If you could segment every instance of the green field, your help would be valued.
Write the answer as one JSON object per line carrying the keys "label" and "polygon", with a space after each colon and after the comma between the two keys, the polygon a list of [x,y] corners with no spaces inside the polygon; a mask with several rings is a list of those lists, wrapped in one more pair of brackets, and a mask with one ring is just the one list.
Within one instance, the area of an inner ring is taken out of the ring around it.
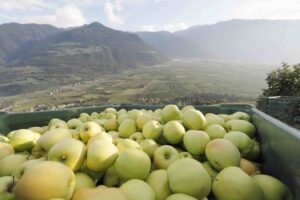
{"label": "green field", "polygon": [[93,80],[87,81],[80,81],[79,84],[66,84],[59,87],[13,96],[2,98],[2,108],[10,107],[10,111],[22,111],[27,110],[37,105],[46,105],[47,107],[56,106],[64,107],[65,104],[86,105],[94,105],[106,103],[113,103],[152,102],[157,103],[170,101],[175,98],[184,97],[193,94],[206,94],[233,95],[243,100],[254,99],[261,93],[262,88],[266,87],[265,83],[265,79],[268,72],[275,68],[274,66],[253,64],[232,63],[202,60],[178,60],[166,65],[160,65],[133,69],[114,74],[91,76]]}

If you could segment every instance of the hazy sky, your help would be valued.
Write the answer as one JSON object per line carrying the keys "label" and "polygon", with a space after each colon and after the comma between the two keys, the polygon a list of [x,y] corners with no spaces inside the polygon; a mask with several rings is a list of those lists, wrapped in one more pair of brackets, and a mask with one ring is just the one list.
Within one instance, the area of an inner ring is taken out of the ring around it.
{"label": "hazy sky", "polygon": [[67,27],[78,26],[95,21],[97,21],[107,26],[122,30],[139,31],[152,31],[161,30],[174,31],[184,29],[194,25],[210,24],[235,18],[248,19],[300,19],[300,0],[0,0],[0,23],[12,22],[52,24],[58,27]]}

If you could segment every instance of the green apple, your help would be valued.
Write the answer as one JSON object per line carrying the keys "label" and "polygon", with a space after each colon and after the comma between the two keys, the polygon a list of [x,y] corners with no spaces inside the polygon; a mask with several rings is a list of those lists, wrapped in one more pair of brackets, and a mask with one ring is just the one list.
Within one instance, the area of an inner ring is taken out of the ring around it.
{"label": "green apple", "polygon": [[0,177],[0,199],[3,200],[14,200],[14,192],[16,184],[19,182],[19,179],[11,176],[2,176],[4,177]]}
{"label": "green apple", "polygon": [[212,179],[213,179],[217,176],[218,172],[218,171],[215,170],[208,161],[206,161],[202,163],[203,166],[206,170]]}
{"label": "green apple", "polygon": [[145,139],[141,141],[139,142],[141,143],[139,143],[143,150],[143,151],[147,153],[152,160],[154,155],[155,150],[160,146],[154,141],[156,140],[150,139]]}
{"label": "green apple", "polygon": [[35,159],[31,159],[24,162],[20,165],[13,171],[12,176],[20,179],[26,171],[27,170],[34,165],[41,162],[46,160],[46,158],[42,157],[43,158]]}
{"label": "green apple", "polygon": [[183,143],[186,150],[193,155],[203,155],[205,152],[205,148],[208,143],[210,140],[210,139],[207,133],[203,131],[194,130],[190,130],[188,131],[187,131],[183,138]]}
{"label": "green apple", "polygon": [[0,160],[0,177],[3,176],[11,176],[15,169],[20,165],[29,159],[30,158],[26,155],[21,155],[13,154],[8,156],[7,156],[1,159]]}
{"label": "green apple", "polygon": [[140,115],[136,118],[136,123],[137,127],[139,130],[143,130],[144,125],[149,121],[152,120],[152,116],[148,114],[145,113]]}
{"label": "green apple", "polygon": [[120,125],[118,129],[118,130],[120,137],[124,138],[128,138],[134,133],[137,131],[136,124],[134,120],[130,119],[125,119]]}
{"label": "green apple", "polygon": [[80,141],[72,138],[68,138],[60,141],[54,145],[52,147],[49,151],[48,154],[48,160],[51,161],[55,161],[64,164],[72,170],[74,171],[78,171],[83,163],[87,152],[85,145]]}
{"label": "green apple", "polygon": [[71,119],[67,121],[67,125],[69,129],[78,129],[78,131],[83,122],[79,119],[78,118],[74,118],[72,119]]}
{"label": "green apple", "polygon": [[31,150],[34,145],[40,136],[41,135],[28,129],[21,129],[13,132],[13,134],[10,139],[9,143],[13,146],[16,151],[18,151]]}
{"label": "green apple", "polygon": [[9,138],[8,138],[5,136],[1,134],[0,135],[0,142],[9,143]]}
{"label": "green apple", "polygon": [[0,142],[0,160],[5,157],[9,155],[15,154],[13,153],[15,152],[13,147],[9,144],[8,143]]}
{"label": "green apple", "polygon": [[231,116],[232,115],[222,114],[218,114],[218,116],[223,118],[225,122],[226,122],[232,119]]}
{"label": "green apple", "polygon": [[254,161],[257,159],[260,154],[260,147],[259,143],[255,140],[251,140],[254,141],[254,146],[250,154],[248,156],[247,154],[247,159]]}
{"label": "green apple", "polygon": [[26,171],[20,180],[15,189],[15,198],[19,200],[47,199],[56,198],[70,199],[74,191],[75,185],[75,177],[73,171],[64,165],[60,163],[51,161],[44,161],[34,165],[27,170]]}
{"label": "green apple", "polygon": [[105,173],[103,180],[103,184],[108,187],[118,187],[120,184],[120,179],[117,174],[115,169],[113,165],[112,167],[108,168]]}
{"label": "green apple", "polygon": [[240,120],[234,119],[232,120],[231,120],[226,123],[226,128],[227,126],[228,131],[238,131],[242,132],[246,134],[251,138],[253,138],[255,135],[256,130],[254,125],[251,123],[245,120]]}
{"label": "green apple", "polygon": [[75,174],[75,188],[74,190],[76,191],[83,188],[94,188],[96,185],[94,180],[88,175],[84,173],[80,172],[76,173]]}
{"label": "green apple", "polygon": [[259,174],[252,176],[253,179],[263,192],[264,200],[291,200],[294,198],[293,197],[288,187],[279,180],[271,176],[263,174]]}
{"label": "green apple", "polygon": [[140,199],[147,200],[156,200],[155,192],[153,190],[147,183],[141,180],[135,179],[131,179],[124,183],[120,188],[125,193],[129,200],[142,200]]}
{"label": "green apple", "polygon": [[179,108],[175,105],[169,104],[171,105],[166,105],[161,111],[160,113],[163,121],[166,123],[170,121],[175,120],[179,117],[180,113],[180,112]]}
{"label": "green apple", "polygon": [[176,193],[178,194],[173,194],[167,197],[166,200],[197,200],[197,199],[189,195],[184,194],[180,193]]}
{"label": "green apple", "polygon": [[135,122],[138,116],[143,114],[143,112],[139,110],[135,109],[131,109],[133,110],[130,110],[127,112],[128,118],[134,120]]}
{"label": "green apple", "polygon": [[138,179],[145,180],[148,176],[150,172],[151,162],[151,161],[149,157],[146,153],[141,150],[133,149],[126,149],[121,152],[120,153],[114,165],[117,173],[120,178],[124,180],[134,179]]}
{"label": "green apple", "polygon": [[87,143],[90,138],[95,135],[102,132],[102,127],[95,122],[91,121],[90,121],[83,123],[80,127],[80,132],[79,130],[80,137],[83,142]]}
{"label": "green apple", "polygon": [[119,152],[120,152],[126,149],[135,149],[142,150],[142,148],[138,142],[128,139],[122,139],[118,141],[117,147]]}
{"label": "green apple", "polygon": [[243,171],[250,175],[252,175],[258,173],[259,171],[256,165],[252,162],[246,159],[242,158],[241,157],[240,167]]}
{"label": "green apple", "polygon": [[214,139],[208,143],[205,150],[205,154],[207,158],[210,163],[215,169],[219,171],[220,170],[230,166],[239,166],[241,157],[240,153],[237,147],[231,142],[227,140],[223,139]]}
{"label": "green apple", "polygon": [[121,189],[117,188],[107,188],[103,186],[99,187],[99,186],[96,188],[84,188],[79,190],[75,192],[72,198],[72,200],[129,200],[126,196],[126,195]]}
{"label": "green apple", "polygon": [[162,145],[155,150],[153,158],[155,164],[158,169],[167,169],[169,165],[175,161],[176,160],[180,158],[179,154],[176,149],[172,146],[168,145]]}
{"label": "green apple", "polygon": [[193,159],[189,158],[183,158],[175,161],[169,166],[167,170],[167,174],[169,182],[170,189],[175,193],[181,193],[189,195],[194,197],[198,199],[202,199],[208,196],[211,190],[211,179],[209,175],[201,163]]}
{"label": "green apple", "polygon": [[180,152],[179,155],[180,158],[193,158],[192,154],[188,153],[190,152],[182,151],[184,152]]}
{"label": "green apple", "polygon": [[219,200],[264,200],[263,192],[262,191],[259,187],[257,183],[247,174],[242,170],[238,167],[232,166],[224,169],[217,175],[213,181],[212,190],[213,193],[215,197]]}
{"label": "green apple", "polygon": [[224,139],[225,139],[232,142],[239,150],[241,154],[242,157],[247,157],[252,151],[255,143],[254,143],[249,136],[244,133],[239,131],[230,131],[232,132],[228,132],[224,137]]}
{"label": "green apple", "polygon": [[168,143],[172,144],[176,144],[181,142],[185,134],[185,129],[181,123],[177,121],[168,121],[164,126],[163,131],[163,135],[165,139],[166,139]]}
{"label": "green apple", "polygon": [[90,115],[87,113],[81,113],[79,118],[82,122],[86,122],[90,120]]}
{"label": "green apple", "polygon": [[111,142],[104,140],[103,141],[97,140],[98,141],[94,141],[88,146],[87,159],[87,166],[89,169],[97,172],[106,170],[107,169],[113,165],[118,155],[118,148]]}
{"label": "green apple", "polygon": [[110,136],[112,135],[110,135],[105,132],[100,132],[102,133],[99,133],[95,135],[94,135],[88,140],[87,147],[94,141],[100,141],[98,140],[102,141],[105,140],[112,143],[113,142],[113,138]]}
{"label": "green apple", "polygon": [[137,132],[133,134],[128,138],[134,141],[139,142],[145,139],[142,133],[141,132]]}
{"label": "green apple", "polygon": [[234,113],[230,116],[232,119],[238,119],[242,120],[251,121],[251,119],[250,115],[244,112],[239,111]]}
{"label": "green apple", "polygon": [[226,131],[223,126],[217,124],[213,124],[208,126],[205,128],[205,131],[209,136],[211,140],[219,138],[223,138],[226,133]]}
{"label": "green apple", "polygon": [[206,120],[204,116],[200,111],[193,109],[188,109],[190,110],[186,110],[182,115],[182,118],[184,126],[188,129],[191,130],[204,130],[204,129],[206,126]]}
{"label": "green apple", "polygon": [[163,126],[157,121],[153,120],[151,120],[147,122],[144,126],[142,130],[143,136],[147,139],[149,139],[158,140],[158,139],[162,134],[163,130]]}
{"label": "green apple", "polygon": [[150,173],[150,174],[147,179],[147,183],[151,186],[154,192],[155,192],[156,200],[165,200],[172,192],[169,187],[169,184],[166,170],[164,169],[159,169],[161,170],[156,170]]}
{"label": "green apple", "polygon": [[103,125],[106,131],[117,131],[118,129],[118,123],[116,118],[113,118],[106,120]]}
{"label": "green apple", "polygon": [[217,115],[211,113],[207,113],[205,116],[207,124],[207,126],[214,124],[219,124],[217,125],[225,126],[225,120],[221,117]]}

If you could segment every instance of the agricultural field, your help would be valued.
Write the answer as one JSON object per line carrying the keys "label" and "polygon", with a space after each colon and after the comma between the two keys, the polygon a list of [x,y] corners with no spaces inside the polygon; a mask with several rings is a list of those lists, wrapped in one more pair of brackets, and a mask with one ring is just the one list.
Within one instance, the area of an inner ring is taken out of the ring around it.
{"label": "agricultural field", "polygon": [[132,69],[112,74],[99,74],[91,76],[91,80],[83,79],[78,78],[74,81],[54,87],[43,90],[25,93],[21,95],[3,97],[0,104],[4,111],[26,111],[41,107],[54,108],[61,108],[75,106],[95,105],[106,103],[165,103],[172,102],[181,98],[196,95],[201,96],[209,96],[212,100],[215,95],[226,102],[228,98],[240,102],[254,102],[256,97],[260,94],[265,85],[265,79],[268,72],[276,67],[269,65],[248,64],[221,62],[206,60],[194,60],[177,60],[165,65],[152,66]]}

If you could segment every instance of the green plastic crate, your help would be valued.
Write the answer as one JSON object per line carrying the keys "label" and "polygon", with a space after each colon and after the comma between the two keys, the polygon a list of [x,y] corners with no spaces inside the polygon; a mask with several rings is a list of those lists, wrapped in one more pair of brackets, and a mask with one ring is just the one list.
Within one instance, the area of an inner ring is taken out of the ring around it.
{"label": "green plastic crate", "polygon": [[[294,195],[295,199],[300,199],[300,131],[297,130],[281,122],[258,110],[253,105],[237,104],[219,104],[221,105],[195,106],[195,107],[205,113],[211,112],[209,113],[221,114],[219,113],[231,114],[237,111],[244,111],[251,115],[252,121],[257,128],[262,152],[261,160],[263,172],[279,178],[281,180],[290,188]],[[117,109],[152,109],[152,110],[163,107],[163,105],[151,105],[129,104],[121,104],[119,105],[108,105],[80,108],[76,108],[54,111],[46,111],[27,113],[0,113],[0,133],[6,134],[10,131],[22,128],[28,128],[32,126],[38,126],[47,125],[49,120],[53,118],[59,118],[65,120],[75,117],[78,117],[81,112],[85,112],[90,113],[95,111],[99,112],[102,111],[108,107],[113,107]]]}

